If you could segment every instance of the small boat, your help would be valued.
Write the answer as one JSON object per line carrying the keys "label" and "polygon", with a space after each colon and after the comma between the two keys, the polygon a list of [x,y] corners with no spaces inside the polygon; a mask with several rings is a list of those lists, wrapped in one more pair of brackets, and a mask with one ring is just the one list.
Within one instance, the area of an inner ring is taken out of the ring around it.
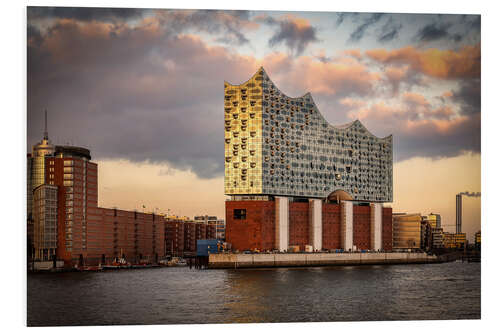
{"label": "small boat", "polygon": [[103,268],[106,269],[113,269],[126,268],[130,267],[130,264],[123,258],[115,258],[115,260],[110,264],[112,265],[104,265]]}
{"label": "small boat", "polygon": [[178,257],[173,257],[172,259],[167,262],[167,266],[171,267],[180,266],[186,266],[187,264],[186,260],[182,258]]}

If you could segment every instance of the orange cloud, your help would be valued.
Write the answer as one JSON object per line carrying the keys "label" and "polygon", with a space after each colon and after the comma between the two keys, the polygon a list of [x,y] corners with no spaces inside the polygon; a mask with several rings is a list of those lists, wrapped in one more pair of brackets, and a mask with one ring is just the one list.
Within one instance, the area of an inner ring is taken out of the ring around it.
{"label": "orange cloud", "polygon": [[[372,95],[374,86],[381,78],[380,74],[369,70],[365,65],[353,60],[342,62],[321,62],[314,57],[304,56],[297,58],[292,58],[282,53],[274,53],[262,59],[262,64],[273,78],[283,87],[293,86],[298,94],[303,94],[307,91],[316,94],[334,95],[342,97],[352,95]],[[297,90],[299,87],[301,91]]]}
{"label": "orange cloud", "polygon": [[357,100],[352,98],[347,97],[340,100],[340,104],[344,105],[351,108],[358,108],[362,107],[366,105],[366,102],[361,100]]}
{"label": "orange cloud", "polygon": [[412,69],[430,76],[445,79],[468,78],[475,78],[480,77],[481,70],[480,66],[481,54],[480,44],[472,46],[465,46],[458,51],[446,50],[441,50],[434,48],[423,50],[419,50],[411,46],[405,47],[400,49],[389,51],[382,49],[375,49],[366,51],[365,54],[370,58],[378,62],[385,64],[407,64]]}
{"label": "orange cloud", "polygon": [[346,50],[343,52],[345,55],[353,57],[359,60],[361,60],[362,57],[361,52],[359,49],[353,49],[349,50]]}
{"label": "orange cloud", "polygon": [[420,94],[416,93],[409,92],[405,92],[404,94],[403,92],[403,100],[408,103],[410,103],[421,106],[429,106],[430,104],[424,96]]}
{"label": "orange cloud", "polygon": [[449,98],[453,96],[453,92],[451,91],[447,91],[445,92],[440,96],[444,98]]}
{"label": "orange cloud", "polygon": [[386,77],[391,81],[399,81],[403,79],[407,74],[408,68],[408,66],[402,67],[398,67],[390,66],[385,69],[385,71]]}

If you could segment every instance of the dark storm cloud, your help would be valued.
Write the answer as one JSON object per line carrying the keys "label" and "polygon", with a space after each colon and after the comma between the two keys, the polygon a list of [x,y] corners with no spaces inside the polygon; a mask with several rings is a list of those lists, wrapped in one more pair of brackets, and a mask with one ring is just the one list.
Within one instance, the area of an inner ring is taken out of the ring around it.
{"label": "dark storm cloud", "polygon": [[243,32],[248,29],[256,28],[257,25],[249,20],[249,11],[237,10],[226,11],[218,10],[157,10],[156,12],[162,23],[168,25],[171,30],[178,33],[190,29],[197,31],[210,33],[222,34],[222,37],[218,37],[217,41],[229,44],[243,45],[249,42]]}
{"label": "dark storm cloud", "polygon": [[236,82],[244,82],[258,67],[247,58],[235,55],[220,47],[209,48],[199,39],[190,35],[172,36],[158,25],[129,28],[122,26],[118,28],[96,22],[90,23],[84,28],[73,21],[65,20],[53,26],[38,46],[34,45],[28,48],[28,146],[40,139],[43,131],[43,110],[47,108],[49,115],[49,135],[54,142],[61,144],[68,143],[90,147],[94,159],[113,158],[123,158],[135,161],[168,162],[175,168],[191,170],[201,177],[209,178],[223,173],[223,117],[223,83],[225,79]]}
{"label": "dark storm cloud", "polygon": [[28,45],[38,46],[42,43],[43,39],[43,38],[39,29],[35,26],[34,25],[28,24],[27,29],[27,41]]}
{"label": "dark storm cloud", "polygon": [[271,26],[277,26],[277,29],[273,36],[268,41],[269,46],[273,47],[279,44],[284,43],[293,54],[297,55],[302,54],[309,44],[318,41],[316,28],[312,27],[309,22],[304,19],[297,18],[292,16],[288,16],[280,19],[275,19],[269,16],[264,17],[259,17],[255,20]]}
{"label": "dark storm cloud", "polygon": [[382,13],[375,13],[370,15],[364,19],[362,24],[358,25],[354,31],[350,34],[349,41],[353,42],[357,42],[361,40],[364,36],[367,29],[375,24],[380,21],[380,19],[386,14]]}
{"label": "dark storm cloud", "polygon": [[450,33],[449,31],[453,24],[448,22],[435,22],[424,26],[417,33],[414,38],[419,41],[427,42],[439,40],[444,39],[449,39],[455,42],[459,42],[463,39],[463,35],[456,33]]}
{"label": "dark storm cloud", "polygon": [[469,28],[474,30],[476,31],[480,31],[481,29],[481,16],[479,15],[477,15],[470,21],[468,23]]}
{"label": "dark storm cloud", "polygon": [[103,21],[108,22],[112,21],[132,19],[137,18],[141,18],[145,11],[144,9],[124,8],[75,7],[28,7],[27,11],[28,15],[28,20],[51,18],[60,19],[64,18],[69,19],[73,19],[81,21]]}
{"label": "dark storm cloud", "polygon": [[460,86],[458,90],[453,92],[453,96],[452,97],[453,101],[459,104],[461,108],[462,114],[467,115],[473,114],[480,113],[481,109],[481,80],[479,79],[461,80]]}
{"label": "dark storm cloud", "polygon": [[403,27],[401,23],[395,21],[392,15],[389,18],[383,26],[377,38],[378,41],[383,43],[391,41],[398,37],[399,33],[399,32],[402,28]]}
{"label": "dark storm cloud", "polygon": [[336,27],[340,26],[344,21],[346,18],[350,17],[354,17],[360,14],[358,13],[337,13]]}
{"label": "dark storm cloud", "polygon": [[448,131],[443,132],[439,130],[437,126],[430,125],[417,127],[418,131],[402,132],[397,128],[394,134],[394,139],[395,161],[402,161],[416,156],[433,158],[454,157],[461,155],[465,152],[481,153],[481,123],[480,114],[475,114],[464,121],[450,127]]}

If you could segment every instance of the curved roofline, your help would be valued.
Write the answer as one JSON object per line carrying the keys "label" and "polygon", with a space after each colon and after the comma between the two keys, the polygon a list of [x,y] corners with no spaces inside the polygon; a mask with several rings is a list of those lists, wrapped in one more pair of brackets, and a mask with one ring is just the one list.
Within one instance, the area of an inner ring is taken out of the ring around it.
{"label": "curved roofline", "polygon": [[[324,120],[331,126],[339,130],[345,130],[349,129],[355,125],[357,123],[359,123],[366,132],[372,136],[378,139],[382,139],[382,140],[391,138],[392,136],[392,134],[389,135],[385,137],[379,137],[375,135],[370,131],[364,125],[359,119],[355,119],[355,120],[345,124],[341,125],[334,125],[330,124],[326,119]],[[318,108],[318,111],[321,115],[321,111],[320,113]]]}
{"label": "curved roofline", "polygon": [[359,123],[367,133],[374,137],[378,139],[388,139],[393,136],[391,135],[384,137],[379,137],[375,135],[364,126],[359,119],[355,119],[355,120],[349,123],[342,125],[333,125],[325,118],[315,102],[313,97],[311,93],[309,92],[299,97],[291,97],[280,90],[277,85],[273,82],[267,73],[262,66],[258,70],[262,69],[264,73],[268,76],[270,82],[275,86],[277,90],[288,98],[293,99],[299,99],[308,96],[310,97],[311,102],[318,113],[328,125],[336,129],[341,130],[348,130],[357,123]]}
{"label": "curved roofline", "polygon": [[265,73],[273,86],[282,94],[288,98],[292,100],[297,100],[309,96],[311,102],[318,113],[328,125],[338,130],[348,130],[352,127],[358,122],[366,132],[373,137],[382,140],[386,140],[392,138],[392,134],[385,137],[379,137],[375,135],[364,126],[364,124],[358,119],[342,125],[333,125],[325,118],[320,110],[317,106],[311,93],[308,92],[301,96],[295,97],[291,97],[285,93],[274,83],[265,70],[263,66],[260,66],[258,70],[246,81],[237,85],[231,83],[227,81],[224,81],[224,84],[228,84],[230,86],[234,87],[238,87],[246,84],[259,74],[262,69],[263,74]]}
{"label": "curved roofline", "polygon": [[246,84],[253,79],[254,79],[254,77],[258,75],[260,70],[262,70],[265,74],[265,71],[263,67],[262,66],[255,72],[256,73],[249,78],[249,79],[242,83],[236,85],[229,82],[225,80],[224,79],[224,84],[227,84],[234,87],[238,87]]}

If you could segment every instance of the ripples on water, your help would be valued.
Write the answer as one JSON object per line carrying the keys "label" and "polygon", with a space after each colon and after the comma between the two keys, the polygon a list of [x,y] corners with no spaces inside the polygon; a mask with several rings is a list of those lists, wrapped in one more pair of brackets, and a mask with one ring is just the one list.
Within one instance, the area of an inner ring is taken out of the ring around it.
{"label": "ripples on water", "polygon": [[237,270],[191,270],[187,267],[175,267],[152,269],[78,273],[28,274],[28,326],[81,325],[214,323],[344,321],[377,320],[470,319],[480,319],[480,263],[452,263],[428,265],[399,265],[309,268],[292,268]]}

